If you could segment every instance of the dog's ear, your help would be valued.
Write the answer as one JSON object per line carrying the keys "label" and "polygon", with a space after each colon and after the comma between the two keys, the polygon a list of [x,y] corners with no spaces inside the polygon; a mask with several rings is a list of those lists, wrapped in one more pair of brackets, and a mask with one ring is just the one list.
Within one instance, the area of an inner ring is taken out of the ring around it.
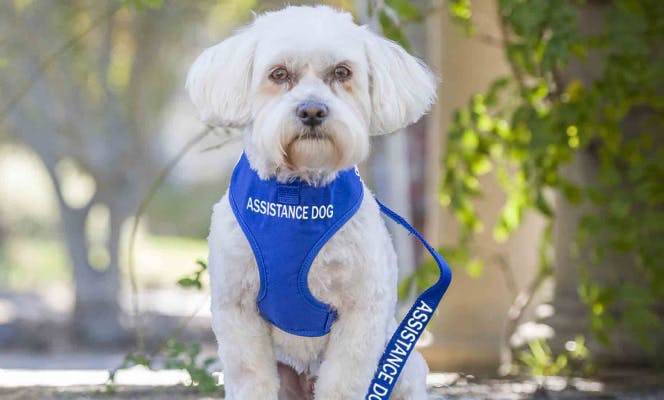
{"label": "dog's ear", "polygon": [[367,29],[365,45],[369,66],[370,93],[373,112],[371,124],[371,134],[378,135],[392,132],[402,128],[418,120],[424,113],[428,111],[436,99],[437,80],[431,71],[422,61],[406,52],[401,46],[394,42],[378,36]]}
{"label": "dog's ear", "polygon": [[251,108],[250,92],[252,71],[256,42],[253,37],[251,30],[245,29],[226,39],[217,45],[207,48],[196,60],[189,70],[186,82],[186,87],[192,100],[199,112],[201,119],[208,124],[222,126],[243,126],[250,122]]}

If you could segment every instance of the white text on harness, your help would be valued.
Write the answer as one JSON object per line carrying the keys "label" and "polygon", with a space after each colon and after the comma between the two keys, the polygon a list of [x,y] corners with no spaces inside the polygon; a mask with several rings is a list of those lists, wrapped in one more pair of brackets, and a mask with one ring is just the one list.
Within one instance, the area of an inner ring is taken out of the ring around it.
{"label": "white text on harness", "polygon": [[334,214],[334,208],[333,204],[321,205],[290,205],[277,203],[253,198],[249,197],[247,202],[246,209],[259,214],[277,218],[281,218],[303,220],[310,220],[332,218]]}
{"label": "white text on harness", "polygon": [[[433,310],[425,301],[421,300],[419,304],[397,334],[396,339],[391,347],[389,352],[383,363],[379,365],[379,371],[377,372],[376,379],[370,388],[370,392],[366,398],[370,400],[382,400],[388,394],[388,390],[387,386],[392,384],[403,367],[412,348],[432,315]],[[386,386],[382,385],[380,381],[386,382]]]}

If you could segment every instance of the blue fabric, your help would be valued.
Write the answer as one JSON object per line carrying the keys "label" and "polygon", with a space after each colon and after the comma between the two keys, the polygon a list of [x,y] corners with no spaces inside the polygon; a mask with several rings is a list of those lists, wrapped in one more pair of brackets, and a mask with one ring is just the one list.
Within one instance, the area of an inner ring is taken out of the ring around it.
{"label": "blue fabric", "polygon": [[259,270],[261,285],[257,300],[259,311],[264,318],[280,329],[299,336],[322,336],[328,333],[336,316],[332,308],[313,297],[308,288],[307,279],[310,266],[322,247],[358,210],[363,198],[363,186],[356,168],[340,172],[335,180],[323,187],[313,187],[297,179],[284,185],[273,179],[262,180],[250,166],[244,153],[233,171],[229,191],[230,204],[239,223],[253,250]]}
{"label": "blue fabric", "polygon": [[426,326],[431,319],[434,312],[451,283],[451,269],[439,253],[432,247],[425,240],[406,220],[377,200],[382,212],[397,223],[406,229],[419,240],[431,255],[439,267],[440,275],[436,283],[420,294],[411,308],[404,318],[388,343],[382,357],[379,361],[377,369],[364,400],[385,400],[389,399],[395,384],[409,356],[413,350],[417,341],[423,333]]}

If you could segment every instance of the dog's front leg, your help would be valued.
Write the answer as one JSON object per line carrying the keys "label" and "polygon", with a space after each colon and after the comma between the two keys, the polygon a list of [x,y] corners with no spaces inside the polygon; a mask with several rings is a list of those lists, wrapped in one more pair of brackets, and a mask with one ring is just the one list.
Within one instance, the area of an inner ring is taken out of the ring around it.
{"label": "dog's front leg", "polygon": [[255,309],[250,309],[241,305],[226,304],[217,308],[214,320],[215,331],[219,344],[219,355],[224,368],[224,379],[226,394],[226,400],[246,400],[250,399],[271,400],[278,400],[279,378],[268,326]]}
{"label": "dog's front leg", "polygon": [[385,322],[386,318],[383,311],[368,308],[361,310],[354,310],[340,314],[330,333],[330,339],[324,360],[319,371],[318,378],[315,388],[315,400],[358,400],[363,399],[367,391],[385,342]]}

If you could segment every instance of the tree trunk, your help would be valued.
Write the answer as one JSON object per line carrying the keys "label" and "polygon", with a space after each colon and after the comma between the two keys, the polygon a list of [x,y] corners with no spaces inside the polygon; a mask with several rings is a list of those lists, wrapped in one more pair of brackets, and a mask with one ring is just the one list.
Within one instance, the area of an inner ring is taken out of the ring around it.
{"label": "tree trunk", "polygon": [[93,269],[88,260],[89,246],[85,231],[86,222],[91,204],[85,207],[78,209],[71,208],[61,200],[60,205],[63,233],[73,271],[75,290],[75,304],[71,322],[71,329],[72,339],[78,343],[94,345],[112,345],[124,342],[128,339],[128,333],[121,323],[121,311],[118,300],[121,285],[119,270],[119,245],[121,220],[115,215],[111,215],[108,249],[110,257],[110,263],[104,271]]}

